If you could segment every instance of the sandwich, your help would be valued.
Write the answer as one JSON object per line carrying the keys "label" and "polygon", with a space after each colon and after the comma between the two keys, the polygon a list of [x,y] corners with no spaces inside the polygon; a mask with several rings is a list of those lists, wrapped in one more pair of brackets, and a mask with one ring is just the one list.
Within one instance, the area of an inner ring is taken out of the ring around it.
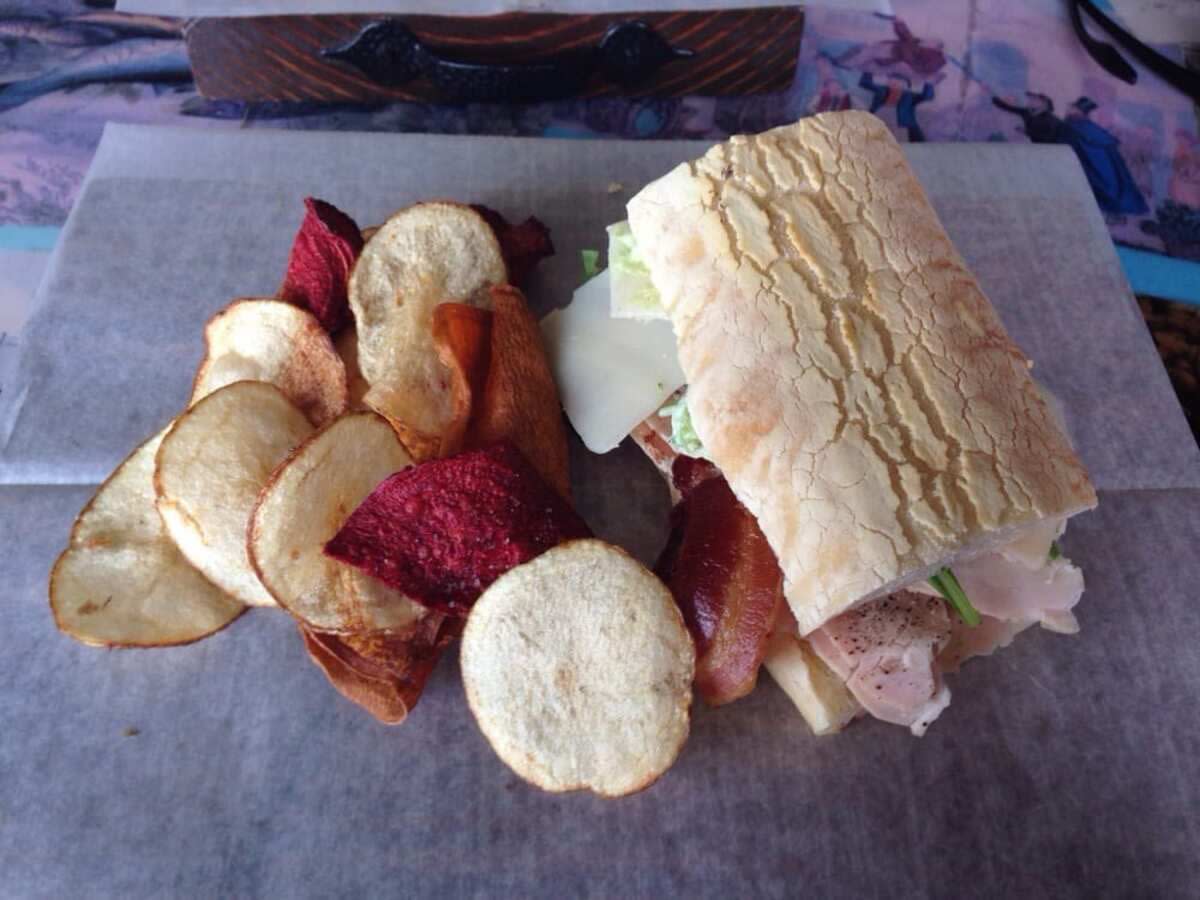
{"label": "sandwich", "polygon": [[1033,625],[1073,634],[1084,577],[1058,547],[1068,519],[1096,506],[1097,497],[1056,408],[952,244],[896,141],[878,119],[861,111],[822,114],[757,136],[737,136],[645,186],[627,205],[628,219],[609,228],[609,268],[580,288],[572,304],[543,321],[567,415],[589,449],[605,453],[629,434],[667,477],[674,502],[670,536],[658,565],[697,643],[697,691],[711,704],[730,702],[752,691],[763,664],[818,734],[834,732],[864,713],[922,734],[951,701],[946,676],[972,657],[991,654]]}

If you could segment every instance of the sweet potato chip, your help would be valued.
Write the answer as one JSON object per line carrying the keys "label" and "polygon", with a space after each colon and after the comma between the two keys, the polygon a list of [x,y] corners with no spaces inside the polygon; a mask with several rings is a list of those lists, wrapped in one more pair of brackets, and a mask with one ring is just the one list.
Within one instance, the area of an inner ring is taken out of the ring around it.
{"label": "sweet potato chip", "polygon": [[451,401],[454,412],[451,422],[444,430],[444,456],[463,448],[463,441],[475,407],[481,404],[488,375],[492,334],[492,312],[459,303],[444,303],[435,308],[433,319],[433,337],[435,346],[451,376]]}
{"label": "sweet potato chip", "polygon": [[148,647],[190,643],[224,628],[245,609],[243,604],[228,596],[194,569],[171,542],[154,508],[155,500],[153,477],[155,457],[166,429],[137,448],[107,479],[76,519],[67,547],[52,569],[49,586],[50,605],[57,625],[63,632],[86,644],[98,646]]}
{"label": "sweet potato chip", "polygon": [[335,333],[348,322],[350,314],[347,288],[351,270],[364,245],[363,236],[352,219],[329,203],[310,197],[305,199],[306,215],[294,240],[283,285],[279,292],[280,299],[309,310],[330,334]]}
{"label": "sweet potato chip", "polygon": [[303,309],[278,300],[249,298],[236,301],[211,318],[205,329],[206,353],[194,379],[190,405],[226,385],[238,381],[259,381],[273,383],[318,428],[346,411],[348,400],[347,371],[327,333],[314,316]]}
{"label": "sweet potato chip", "polygon": [[475,406],[467,433],[465,447],[485,446],[505,440],[512,442],[541,476],[564,498],[570,497],[567,439],[558,392],[541,340],[540,329],[520,292],[509,286],[492,288],[493,306],[490,361],[482,401]]}
{"label": "sweet potato chip", "polygon": [[525,287],[532,272],[542,260],[554,255],[555,251],[548,228],[538,219],[531,216],[519,225],[511,224],[500,212],[483,205],[476,204],[471,207],[486,220],[496,234],[508,270],[510,283]]}
{"label": "sweet potato chip", "polygon": [[455,413],[451,374],[434,345],[432,330],[434,309],[443,302],[460,302],[486,308],[492,303],[488,286],[505,282],[507,274],[497,239],[485,221],[468,207],[450,203],[420,203],[397,213],[384,223],[364,248],[351,276],[349,293],[358,335],[358,363],[370,387],[363,401],[389,419],[415,457],[425,458],[442,454],[445,430],[453,425]]}
{"label": "sweet potato chip", "polygon": [[[555,382],[542,345],[538,325],[520,292],[511,286],[492,287],[493,312],[458,304],[441,304],[434,312],[434,341],[451,372],[456,421],[466,422],[464,436],[452,444],[469,450],[508,440],[513,443],[546,481],[568,500],[570,495],[566,432]],[[457,428],[450,428],[446,435],[457,435]]]}
{"label": "sweet potato chip", "polygon": [[380,484],[352,514],[326,548],[328,555],[360,568],[429,608],[458,615],[464,614],[482,590],[504,572],[563,541],[590,535],[588,528],[566,501],[543,481],[515,447],[508,443],[435,460],[399,472]]}
{"label": "sweet potato chip", "polygon": [[411,465],[411,459],[387,421],[371,411],[346,415],[301,444],[274,472],[255,504],[247,537],[250,561],[257,575],[277,603],[311,628],[332,632],[353,633],[387,630],[404,634],[427,613],[423,607],[356,568],[324,555],[323,546],[338,532],[351,512],[388,476]]}
{"label": "sweet potato chip", "polygon": [[156,455],[154,479],[158,510],[170,538],[194,567],[229,594],[249,605],[274,606],[274,601],[250,566],[246,545],[247,526],[259,493],[275,467],[313,431],[307,420],[276,386],[264,382],[240,381],[218,389],[181,414],[164,437]]}
{"label": "sweet potato chip", "polygon": [[417,632],[404,638],[385,635],[341,636],[314,631],[300,623],[300,630],[311,658],[342,695],[363,708],[384,724],[400,724],[415,705],[446,644],[459,633],[461,622],[431,612],[422,622]]}

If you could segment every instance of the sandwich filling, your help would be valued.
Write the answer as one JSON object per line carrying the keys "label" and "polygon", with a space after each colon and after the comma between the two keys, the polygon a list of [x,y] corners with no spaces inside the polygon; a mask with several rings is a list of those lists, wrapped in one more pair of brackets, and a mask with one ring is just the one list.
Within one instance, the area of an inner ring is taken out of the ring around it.
{"label": "sandwich filling", "polygon": [[[1036,624],[1052,631],[1070,634],[1079,630],[1072,610],[1084,592],[1083,573],[1056,549],[1066,520],[1050,520],[1024,530],[1018,538],[999,549],[956,562],[952,570],[978,616],[978,623],[970,626],[929,581],[920,581],[849,610],[804,636],[795,635],[845,687],[863,712],[921,735],[950,703],[951,692],[944,679],[969,659],[990,654],[1010,644],[1017,634]],[[659,568],[673,591],[698,644],[700,672],[717,671],[707,677],[714,683],[742,684],[741,697],[753,685],[754,673],[714,667],[705,649],[711,646],[740,646],[743,666],[752,659],[755,671],[766,649],[760,610],[784,608],[760,602],[741,618],[728,612],[745,598],[724,598],[724,586],[713,583],[727,574],[719,560],[703,566],[707,579],[677,577],[678,561]],[[712,529],[711,522],[698,521],[687,512],[697,505],[690,496],[698,478],[723,480],[713,463],[695,458],[703,453],[686,416],[686,390],[681,390],[633,431],[632,438],[671,481],[678,506],[669,550],[687,542],[686,530]],[[736,538],[743,554],[771,553],[765,538],[740,505],[718,513],[745,531]],[[702,682],[699,691],[712,703],[737,698],[708,692]],[[788,617],[777,626],[795,632],[795,623]],[[782,601],[778,578],[772,583]]]}
{"label": "sandwich filling", "polygon": [[[714,705],[734,700],[751,690],[764,661],[819,733],[835,730],[855,715],[865,713],[921,734],[950,702],[945,676],[969,660],[1007,646],[1017,634],[1035,624],[1063,634],[1078,630],[1072,611],[1083,591],[1082,572],[1056,551],[1066,520],[1045,520],[1024,528],[1006,545],[954,562],[951,573],[979,619],[970,627],[934,585],[924,579],[856,606],[802,636],[787,610],[777,569],[773,578],[761,561],[774,558],[761,529],[728,488],[695,429],[681,372],[621,381],[614,378],[610,355],[618,351],[630,372],[651,371],[656,358],[674,356],[674,341],[666,327],[666,315],[627,222],[609,227],[608,267],[580,288],[570,309],[549,316],[543,324],[568,414],[589,447],[600,453],[612,448],[627,432],[665,476],[676,504],[671,541],[657,569],[673,590],[698,647],[697,689]],[[565,350],[586,340],[591,347],[611,343],[609,350],[582,356]],[[713,478],[724,488],[711,485],[692,498],[695,486]],[[645,341],[632,341],[626,332],[641,327]],[[695,560],[702,554],[706,562],[695,572]]]}

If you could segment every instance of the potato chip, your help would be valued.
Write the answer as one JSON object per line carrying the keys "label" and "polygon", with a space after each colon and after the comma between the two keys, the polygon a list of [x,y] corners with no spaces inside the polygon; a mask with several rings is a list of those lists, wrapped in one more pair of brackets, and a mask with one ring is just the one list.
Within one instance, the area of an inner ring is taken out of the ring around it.
{"label": "potato chip", "polygon": [[415,705],[446,644],[461,632],[461,621],[448,619],[435,613],[425,618],[415,633],[403,638],[386,635],[340,636],[311,630],[300,623],[300,630],[311,658],[339,693],[366,710],[384,724],[400,724]]}
{"label": "potato chip", "polygon": [[393,215],[364,247],[350,279],[349,295],[358,334],[358,363],[370,387],[364,399],[366,404],[389,419],[413,454],[421,458],[442,455],[443,432],[455,419],[450,374],[433,344],[432,329],[433,310],[442,302],[461,302],[487,309],[492,302],[487,287],[505,282],[507,274],[497,239],[485,221],[467,206],[441,202],[417,204]]}
{"label": "potato chip", "polygon": [[469,705],[483,733],[502,760],[521,777],[548,791],[590,790],[602,796],[616,797],[644,789],[671,766],[687,738],[695,658],[692,642],[667,587],[623,550],[593,539],[565,543],[502,575],[476,602],[465,627],[460,655],[463,681]]}
{"label": "potato chip", "polygon": [[509,286],[492,288],[493,307],[489,367],[481,402],[475,405],[465,440],[465,447],[485,446],[504,440],[511,441],[541,476],[564,498],[570,498],[567,438],[558,392],[541,340],[540,329],[520,292]]}
{"label": "potato chip", "polygon": [[328,202],[309,197],[304,199],[306,215],[294,239],[283,284],[279,293],[280,299],[309,310],[330,334],[334,334],[348,322],[350,315],[347,293],[348,280],[353,266],[364,245],[364,237],[352,219]]}
{"label": "potato chip", "polygon": [[259,493],[275,467],[313,431],[309,422],[276,386],[264,382],[240,381],[218,389],[181,415],[164,437],[156,455],[154,479],[158,510],[172,540],[194,567],[227,592],[248,605],[275,606],[274,601],[251,568],[245,545],[249,518]]}
{"label": "potato chip", "polygon": [[491,347],[492,315],[490,311],[460,303],[443,303],[435,308],[432,328],[435,347],[450,373],[452,419],[443,432],[442,455],[449,455],[462,449],[463,440],[475,409],[481,405],[489,369]]}
{"label": "potato chip", "polygon": [[205,328],[207,351],[194,380],[190,405],[226,385],[238,381],[259,381],[273,383],[318,428],[344,413],[348,404],[347,370],[326,332],[311,314],[293,305],[278,300],[253,298],[235,301],[211,319]]}
{"label": "potato chip", "polygon": [[174,546],[154,508],[155,500],[153,477],[155,456],[166,429],[137,448],[107,479],[76,519],[67,547],[52,569],[49,586],[50,605],[58,628],[85,644],[101,646],[145,647],[189,643],[220,630],[240,615],[245,605],[228,596],[194,569]]}
{"label": "potato chip", "polygon": [[363,399],[369,387],[359,368],[358,359],[358,345],[357,332],[353,323],[338,333],[333,346],[344,364],[348,395],[347,409],[357,411],[366,409]]}
{"label": "potato chip", "polygon": [[431,609],[463,616],[480,592],[504,572],[567,539],[590,536],[590,530],[569,504],[546,484],[511,444],[504,444],[427,462],[394,474],[378,485],[347,519],[326,546],[327,555],[360,568]]}
{"label": "potato chip", "polygon": [[277,469],[260,495],[252,515],[248,536],[249,557],[262,583],[279,604],[313,629],[342,633],[410,630],[425,614],[425,609],[366,573],[323,554],[325,543],[335,536],[353,510],[388,476],[411,465],[411,458],[386,420],[372,412],[350,413],[308,439]]}

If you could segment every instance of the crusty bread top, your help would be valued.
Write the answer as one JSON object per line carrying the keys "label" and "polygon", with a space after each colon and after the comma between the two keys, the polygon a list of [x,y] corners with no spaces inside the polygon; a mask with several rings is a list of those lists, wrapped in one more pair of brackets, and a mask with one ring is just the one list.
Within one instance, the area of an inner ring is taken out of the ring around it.
{"label": "crusty bread top", "polygon": [[629,221],[676,332],[694,428],[742,502],[756,515],[784,570],[786,596],[804,634],[846,610],[1044,517],[1071,515],[1097,502],[1086,473],[1028,374],[1030,364],[1013,342],[950,241],[895,140],[878,118],[859,111],[821,115],[753,137],[735,137],[644,188],[628,205]]}

